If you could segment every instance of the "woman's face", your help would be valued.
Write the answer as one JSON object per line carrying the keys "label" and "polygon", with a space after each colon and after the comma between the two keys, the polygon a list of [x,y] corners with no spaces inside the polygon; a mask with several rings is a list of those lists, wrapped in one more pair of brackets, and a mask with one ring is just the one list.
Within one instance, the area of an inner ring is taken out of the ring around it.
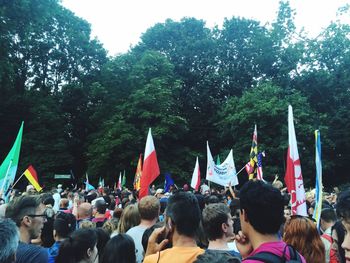
{"label": "woman's face", "polygon": [[331,247],[331,249],[337,252],[338,252],[339,249],[338,244],[338,237],[337,233],[335,229],[333,229],[332,232],[332,237],[333,241]]}

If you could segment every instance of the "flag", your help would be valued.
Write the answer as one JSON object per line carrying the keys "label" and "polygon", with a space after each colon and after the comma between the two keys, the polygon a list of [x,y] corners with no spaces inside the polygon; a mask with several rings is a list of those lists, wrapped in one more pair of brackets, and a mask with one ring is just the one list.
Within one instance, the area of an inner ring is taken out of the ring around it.
{"label": "flag", "polygon": [[307,216],[306,202],[305,193],[302,174],[300,161],[298,151],[293,119],[293,112],[292,107],[293,106],[289,105],[288,110],[288,131],[289,143],[287,155],[287,165],[285,177],[285,182],[287,186],[288,191],[291,196],[291,205],[292,215],[296,215]]}
{"label": "flag", "polygon": [[174,185],[174,182],[172,178],[171,179],[171,175],[170,173],[166,173],[165,176],[164,190],[165,194],[167,192],[169,192],[171,186]]}
{"label": "flag", "polygon": [[250,160],[246,165],[245,167],[249,177],[249,180],[251,180],[254,178],[254,174],[256,174],[256,165],[258,161],[257,158],[258,151],[257,144],[257,126],[255,125],[253,136],[251,149],[250,154]]}
{"label": "flag", "polygon": [[85,186],[85,191],[87,192],[91,190],[95,190],[95,187],[90,184],[89,181],[88,175],[86,172],[86,181],[84,182]]}
{"label": "flag", "polygon": [[258,152],[257,161],[258,161],[257,164],[257,179],[260,180],[264,180],[263,178],[262,163],[262,158],[265,157],[265,152],[260,152],[259,154]]}
{"label": "flag", "polygon": [[160,173],[159,167],[153,140],[151,133],[151,128],[150,128],[148,133],[145,150],[143,167],[142,174],[140,182],[140,187],[139,197],[140,199],[145,196],[148,195],[149,185],[157,178]]}
{"label": "flag", "polygon": [[207,167],[206,180],[216,183],[223,186],[228,186],[230,181],[233,186],[238,184],[238,180],[235,165],[234,163],[232,149],[231,150],[223,163],[219,165],[215,165],[209,146],[208,141],[207,144]]}
{"label": "flag", "polygon": [[142,155],[140,154],[137,167],[136,170],[135,176],[134,179],[134,189],[136,190],[140,190],[140,181],[142,173]]}
{"label": "flag", "polygon": [[25,170],[24,174],[30,183],[34,187],[37,192],[39,192],[43,189],[42,188],[39,184],[38,177],[37,178],[37,173],[32,165],[31,165]]}
{"label": "flag", "polygon": [[316,129],[315,134],[315,154],[316,174],[316,183],[315,190],[316,188],[315,195],[315,208],[313,216],[314,220],[315,219],[317,226],[318,229],[319,227],[321,214],[322,206],[322,192],[323,188],[322,179],[322,169],[321,152],[321,148],[320,131]]}
{"label": "flag", "polygon": [[[0,195],[9,191],[6,191],[10,188],[11,184],[13,184],[15,177],[18,165],[20,151],[23,131],[23,128],[24,122],[22,122],[18,133],[15,141],[10,151],[2,163],[0,167]],[[4,194],[5,199],[7,199],[5,195]]]}
{"label": "flag", "polygon": [[120,171],[119,179],[118,180],[117,189],[122,190],[122,175]]}
{"label": "flag", "polygon": [[126,177],[125,170],[124,170],[121,184],[122,188],[125,187],[126,183]]}
{"label": "flag", "polygon": [[198,158],[197,156],[196,161],[196,162],[194,170],[192,177],[191,183],[191,187],[197,191],[198,191],[200,184],[200,172]]}
{"label": "flag", "polygon": [[220,165],[221,163],[220,157],[221,156],[217,155],[216,165]]}

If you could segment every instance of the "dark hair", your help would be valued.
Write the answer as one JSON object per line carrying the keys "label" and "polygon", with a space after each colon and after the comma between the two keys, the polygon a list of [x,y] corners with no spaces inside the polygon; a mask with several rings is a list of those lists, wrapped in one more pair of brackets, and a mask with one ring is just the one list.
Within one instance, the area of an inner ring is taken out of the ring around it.
{"label": "dark hair", "polygon": [[195,196],[196,197],[201,211],[203,211],[203,210],[205,206],[205,198],[202,194],[198,193],[196,193]]}
{"label": "dark hair", "polygon": [[156,224],[150,227],[145,230],[142,236],[141,242],[144,250],[145,251],[147,250],[148,242],[149,238],[155,229],[163,227],[165,222],[157,222]]}
{"label": "dark hair", "polygon": [[276,234],[284,220],[284,201],[282,196],[279,190],[264,182],[260,181],[256,181],[250,180],[244,184],[240,191],[240,205],[241,211],[245,211],[247,217],[249,222],[256,231],[262,234]]}
{"label": "dark hair", "polygon": [[74,215],[69,213],[59,212],[56,217],[53,224],[53,228],[56,232],[57,235],[62,238],[66,238],[70,234],[76,229],[76,219]]}
{"label": "dark hair", "polygon": [[188,237],[194,237],[199,226],[201,218],[201,212],[198,203],[197,199],[192,193],[186,192],[177,192],[169,198],[167,207],[166,212],[167,217],[170,217],[172,221],[176,226],[177,231],[180,235],[184,235]]}
{"label": "dark hair", "polygon": [[221,203],[213,203],[215,204],[210,204],[205,207],[202,213],[203,219],[203,225],[205,232],[207,236],[210,241],[215,240],[221,238],[223,234],[222,225],[223,223],[227,223],[230,215],[230,210],[225,204]]}
{"label": "dark hair", "polygon": [[52,194],[48,193],[44,193],[41,195],[42,203],[46,205],[51,205],[52,207],[54,206],[54,202],[55,202],[53,197]]}
{"label": "dark hair", "polygon": [[98,200],[94,203],[96,204],[94,205],[96,209],[99,214],[105,214],[107,208],[107,204],[106,204],[105,200]]}
{"label": "dark hair", "polygon": [[55,261],[57,263],[75,263],[80,261],[86,258],[88,248],[93,249],[97,243],[97,235],[95,230],[90,228],[83,229],[79,229],[73,232],[70,237],[66,239],[61,243],[58,255]]}
{"label": "dark hair", "polygon": [[332,208],[324,208],[323,210],[322,208],[321,215],[321,219],[328,223],[335,222],[337,221],[337,216],[335,210]]}
{"label": "dark hair", "polygon": [[121,263],[136,263],[135,245],[133,240],[129,235],[125,234],[117,234],[119,235],[115,236],[108,241],[105,247],[104,252],[102,256],[101,263],[112,263],[116,262]]}
{"label": "dark hair", "polygon": [[218,196],[214,195],[209,195],[211,196],[207,196],[206,195],[205,200],[206,205],[215,203],[219,203],[220,202],[220,198],[219,200]]}
{"label": "dark hair", "polygon": [[[332,232],[335,231],[337,235],[338,241],[337,239],[338,249],[338,256],[339,254],[341,261],[339,262],[345,262],[345,251],[341,246],[342,242],[343,243],[345,235],[345,232],[344,227],[341,221],[337,221],[333,226],[332,228]],[[334,240],[333,242],[335,242]]]}
{"label": "dark hair", "polygon": [[97,238],[97,245],[96,245],[100,256],[100,260],[104,251],[104,249],[107,243],[110,239],[110,235],[102,228],[96,228]]}
{"label": "dark hair", "polygon": [[350,221],[350,190],[347,190],[340,193],[337,198],[336,209],[337,214],[340,218],[345,220]]}
{"label": "dark hair", "polygon": [[20,227],[23,217],[29,214],[34,214],[37,208],[41,205],[41,201],[42,201],[40,196],[30,195],[24,195],[26,196],[21,196],[13,199],[8,205],[5,212],[5,216],[6,218],[10,218],[15,222],[18,227]]}
{"label": "dark hair", "polygon": [[232,255],[225,251],[210,251],[208,250],[204,253],[200,255],[199,255],[194,263],[237,263],[241,262],[240,259],[233,257]]}

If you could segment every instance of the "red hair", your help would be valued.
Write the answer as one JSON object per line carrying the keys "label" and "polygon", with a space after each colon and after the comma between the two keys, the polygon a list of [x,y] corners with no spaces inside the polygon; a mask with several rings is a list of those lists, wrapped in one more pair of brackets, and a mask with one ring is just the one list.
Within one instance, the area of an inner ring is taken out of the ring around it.
{"label": "red hair", "polygon": [[310,262],[321,263],[325,262],[325,248],[323,243],[317,230],[315,223],[311,220],[305,217],[293,217],[285,223],[283,240],[288,244],[294,247],[300,254],[304,256],[306,262]]}

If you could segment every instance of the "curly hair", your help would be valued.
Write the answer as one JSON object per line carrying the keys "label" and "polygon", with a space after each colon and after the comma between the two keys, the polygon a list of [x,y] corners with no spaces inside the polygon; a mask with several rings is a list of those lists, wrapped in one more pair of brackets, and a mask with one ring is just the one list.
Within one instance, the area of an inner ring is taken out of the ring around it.
{"label": "curly hair", "polygon": [[284,233],[283,240],[288,244],[294,247],[300,254],[304,256],[306,262],[325,262],[325,248],[323,243],[317,230],[315,223],[307,217],[297,216],[293,216],[290,220],[286,222],[284,229]]}

